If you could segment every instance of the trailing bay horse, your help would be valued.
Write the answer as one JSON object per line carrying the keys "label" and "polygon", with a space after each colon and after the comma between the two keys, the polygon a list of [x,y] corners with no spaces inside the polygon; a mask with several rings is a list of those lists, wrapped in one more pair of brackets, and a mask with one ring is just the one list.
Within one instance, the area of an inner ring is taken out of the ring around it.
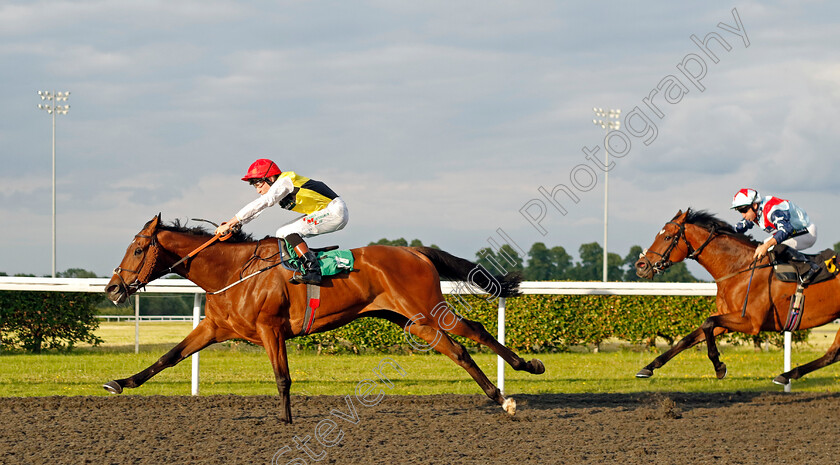
{"label": "trailing bay horse", "polygon": [[[778,281],[766,256],[753,265],[755,249],[760,243],[743,234],[736,233],[731,225],[704,211],[693,211],[689,208],[685,213],[681,211],[661,229],[653,243],[635,264],[637,276],[648,279],[672,265],[688,258],[696,260],[713,276],[717,284],[716,311],[699,327],[658,357],[635,375],[640,378],[648,378],[677,354],[705,340],[717,377],[722,380],[726,375],[726,365],[720,361],[715,337],[729,331],[755,335],[762,331],[782,331],[787,320],[790,300],[798,284]],[[835,278],[808,286],[805,291],[805,306],[799,329],[806,329],[821,326],[840,317],[840,280]],[[777,376],[772,382],[784,385],[811,372],[840,360],[840,331],[824,356]],[[749,289],[749,298],[744,317],[741,312]]]}
{"label": "trailing bay horse", "polygon": [[188,229],[178,224],[162,225],[159,214],[147,223],[130,244],[122,261],[105,289],[109,300],[119,304],[146,284],[168,273],[175,273],[192,281],[207,292],[205,318],[184,340],[146,369],[128,378],[111,381],[103,386],[117,395],[125,388],[137,388],[163,369],[173,366],[190,355],[212,344],[235,338],[243,339],[264,347],[269,357],[283,405],[282,420],[291,424],[290,390],[291,380],[287,360],[286,341],[308,330],[308,334],[326,331],[345,325],[360,317],[378,317],[391,321],[422,340],[466,370],[489,397],[511,414],[515,413],[515,401],[505,398],[474,362],[464,347],[450,338],[447,332],[468,338],[489,347],[515,369],[541,375],[546,369],[540,360],[526,361],[492,337],[480,323],[458,317],[445,306],[440,286],[441,277],[469,281],[499,298],[518,295],[519,277],[494,277],[475,264],[442,251],[423,247],[368,246],[352,250],[355,262],[352,273],[325,278],[320,290],[320,303],[314,319],[305,324],[306,286],[288,283],[293,273],[281,266],[275,266],[225,290],[245,276],[279,262],[279,247],[277,237],[255,241],[241,233],[224,242],[215,242],[198,253],[192,254],[214,236],[199,228]]}

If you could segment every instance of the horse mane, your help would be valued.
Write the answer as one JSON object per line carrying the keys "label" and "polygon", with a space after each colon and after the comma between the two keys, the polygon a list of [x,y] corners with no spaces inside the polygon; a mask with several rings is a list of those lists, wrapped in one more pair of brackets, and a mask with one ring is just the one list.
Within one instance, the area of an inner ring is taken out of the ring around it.
{"label": "horse mane", "polygon": [[710,232],[713,230],[718,233],[728,236],[750,246],[755,247],[762,243],[755,240],[751,237],[741,233],[737,233],[732,225],[718,218],[714,215],[705,210],[693,210],[689,208],[686,215],[685,224],[692,224],[702,228]]}
{"label": "horse mane", "polygon": [[[159,229],[174,232],[182,233],[195,236],[211,238],[215,234],[202,225],[187,226],[185,222],[183,225],[179,219],[175,219],[172,223],[158,225]],[[245,233],[240,230],[235,233],[227,242],[253,242],[254,240],[251,234]]]}

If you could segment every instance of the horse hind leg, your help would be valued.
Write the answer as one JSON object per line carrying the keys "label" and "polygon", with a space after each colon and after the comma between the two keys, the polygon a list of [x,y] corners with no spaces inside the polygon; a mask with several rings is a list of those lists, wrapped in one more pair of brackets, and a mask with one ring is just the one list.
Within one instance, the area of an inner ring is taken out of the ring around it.
{"label": "horse hind leg", "polygon": [[464,346],[452,340],[445,332],[431,326],[419,324],[401,315],[392,314],[385,317],[391,321],[402,326],[412,334],[419,337],[428,343],[430,347],[447,356],[457,364],[466,370],[482,389],[488,397],[500,405],[509,415],[514,415],[516,410],[516,402],[511,398],[505,398],[501,392],[487,377],[470,356]]}
{"label": "horse hind leg", "polygon": [[793,369],[778,376],[772,381],[776,384],[787,385],[792,379],[798,379],[811,372],[837,362],[840,358],[840,331],[838,331],[834,341],[828,350],[823,356],[804,365],[798,366]]}
{"label": "horse hind leg", "polygon": [[518,355],[487,332],[482,324],[465,318],[460,318],[449,332],[456,335],[464,337],[486,346],[492,350],[510,365],[514,370],[521,371],[525,371],[532,374],[543,374],[545,371],[545,365],[537,358],[527,361]]}
{"label": "horse hind leg", "polygon": [[173,366],[192,354],[218,341],[215,326],[208,320],[204,320],[190,332],[188,336],[153,364],[142,371],[128,378],[110,381],[102,387],[112,394],[121,394],[124,388],[135,388],[140,386],[156,374],[165,369]]}

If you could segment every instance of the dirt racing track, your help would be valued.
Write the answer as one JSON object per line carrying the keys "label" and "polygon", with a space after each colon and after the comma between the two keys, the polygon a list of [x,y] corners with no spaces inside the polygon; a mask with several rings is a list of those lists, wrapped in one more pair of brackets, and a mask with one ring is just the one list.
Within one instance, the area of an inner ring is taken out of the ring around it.
{"label": "dirt racing track", "polygon": [[291,398],[295,424],[286,426],[278,421],[279,398],[268,396],[161,397],[157,396],[0,398],[0,414],[3,424],[0,439],[0,463],[29,464],[221,463],[452,464],[622,463],[667,464],[705,463],[726,464],[834,464],[840,460],[838,413],[840,409],[840,393],[743,393],[687,394],[680,393],[533,395],[517,397],[519,411],[511,418],[484,396],[443,395],[433,396],[387,396],[367,407],[353,397],[321,396]]}

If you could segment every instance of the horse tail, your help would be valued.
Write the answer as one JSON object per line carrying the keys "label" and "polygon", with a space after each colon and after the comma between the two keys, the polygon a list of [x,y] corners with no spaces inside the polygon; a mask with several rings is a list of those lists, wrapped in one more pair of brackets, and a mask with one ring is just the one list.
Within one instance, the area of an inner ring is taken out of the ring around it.
{"label": "horse tail", "polygon": [[464,281],[475,285],[497,297],[512,297],[520,294],[519,287],[521,276],[517,273],[509,273],[505,275],[492,275],[483,266],[458,257],[444,251],[427,247],[414,247],[413,249],[431,261],[442,279]]}

